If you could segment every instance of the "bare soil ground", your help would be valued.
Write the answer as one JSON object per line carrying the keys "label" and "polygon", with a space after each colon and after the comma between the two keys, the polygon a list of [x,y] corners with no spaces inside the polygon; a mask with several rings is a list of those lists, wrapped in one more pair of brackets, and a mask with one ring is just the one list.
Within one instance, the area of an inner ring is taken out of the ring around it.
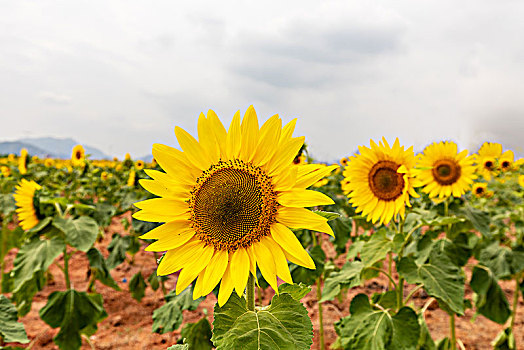
{"label": "bare soil ground", "polygon": [[[103,295],[104,306],[109,316],[100,323],[97,333],[90,338],[90,345],[85,339],[81,349],[116,350],[163,350],[176,343],[180,336],[180,330],[163,335],[152,333],[152,312],[164,304],[162,290],[152,291],[148,286],[145,296],[140,303],[134,300],[128,291],[127,281],[136,273],[141,270],[145,278],[156,269],[156,262],[153,254],[142,249],[135,256],[133,265],[126,261],[110,272],[123,291],[117,291],[96,282],[96,290]],[[46,303],[50,292],[66,290],[63,275],[58,266],[52,265],[50,271],[54,278],[34,299],[31,312],[20,320],[24,323],[31,344],[22,347],[30,346],[34,349],[59,349],[52,341],[59,329],[52,329],[39,318],[38,312]],[[456,324],[457,338],[462,341],[466,349],[479,350],[492,348],[490,344],[503,327],[481,316],[472,321],[474,310],[469,309],[464,316],[457,319]],[[361,286],[349,290],[342,302],[335,300],[323,304],[323,310],[326,350],[337,338],[333,325],[340,318],[349,315],[349,307],[351,299],[360,292],[370,296],[376,292],[385,291],[388,281],[385,277],[378,277]],[[424,314],[432,337],[436,340],[449,335],[449,316],[434,302]],[[70,261],[71,280],[75,289],[85,291],[88,284],[88,262],[84,253],[76,252]],[[308,311],[313,323],[314,335],[312,349],[319,349],[319,339],[318,304],[316,300],[316,287],[302,300]],[[211,294],[201,303],[196,311],[184,311],[184,322],[196,322],[207,313],[208,320],[213,323],[213,307],[216,302],[215,296]],[[524,301],[520,298],[515,336],[519,348],[524,349]],[[120,218],[114,218],[112,224],[106,231],[105,239],[96,245],[107,256],[106,248],[114,232],[124,233]],[[422,307],[430,298],[422,291],[418,291],[412,300],[417,307]],[[513,283],[502,281],[501,285],[509,301],[513,300]],[[260,295],[264,304],[268,304],[274,292],[269,288]],[[176,276],[172,275],[165,284],[169,291],[175,287]],[[8,270],[16,254],[13,250],[7,258]],[[336,263],[342,265],[345,259],[343,255],[337,259]],[[466,298],[472,298],[472,291],[467,287]],[[329,252],[330,246],[325,244],[324,248]],[[407,286],[406,295],[413,286]]]}

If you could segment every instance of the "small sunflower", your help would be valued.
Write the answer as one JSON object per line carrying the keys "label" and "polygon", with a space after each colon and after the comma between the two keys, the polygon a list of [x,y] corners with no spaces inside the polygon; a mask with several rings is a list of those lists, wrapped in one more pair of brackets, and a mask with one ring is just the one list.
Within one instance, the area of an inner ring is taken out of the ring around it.
{"label": "small sunflower", "polygon": [[167,251],[158,266],[157,275],[166,275],[181,270],[176,286],[176,292],[180,293],[196,278],[193,298],[208,295],[220,281],[218,302],[221,306],[228,300],[234,288],[239,295],[243,294],[250,273],[256,276],[257,264],[266,281],[277,291],[277,276],[286,282],[292,283],[287,261],[313,269],[314,263],[290,228],[305,228],[334,235],[326,219],[304,208],[334,203],[331,199],[322,193],[306,189],[331,172],[333,168],[316,164],[294,165],[293,161],[304,142],[304,137],[292,137],[296,119],[284,126],[278,115],[271,117],[260,128],[255,110],[250,106],[241,122],[240,111],[235,114],[227,132],[215,113],[210,110],[207,115],[201,114],[198,120],[198,141],[181,128],[175,126],[175,133],[182,151],[160,144],[153,145],[153,154],[158,163],[166,172],[145,170],[154,180],[140,180],[140,184],[148,191],[161,197],[134,204],[141,210],[133,215],[134,219],[166,223],[140,237],[158,240],[145,250],[152,251]]}
{"label": "small sunflower", "polygon": [[101,180],[104,181],[108,180],[111,176],[111,174],[110,174],[105,171],[103,171],[100,176]]}
{"label": "small sunflower", "polygon": [[506,150],[501,156],[499,160],[500,167],[502,171],[508,171],[512,169],[514,161],[514,155],[513,151],[509,150]]}
{"label": "small sunflower", "polygon": [[138,160],[135,162],[135,166],[137,170],[141,170],[145,168],[144,167],[145,165],[143,160]]}
{"label": "small sunflower", "polygon": [[23,148],[22,148],[20,153],[20,157],[18,159],[18,168],[21,175],[23,175],[27,173],[27,164],[28,158],[27,160],[28,154],[28,153],[27,149]]}
{"label": "small sunflower", "polygon": [[23,178],[20,183],[16,187],[15,192],[13,196],[15,200],[17,208],[16,211],[19,219],[19,223],[23,230],[28,230],[32,228],[37,225],[39,221],[37,216],[36,211],[34,204],[35,191],[42,189],[40,185],[33,181],[29,181]]}
{"label": "small sunflower", "polygon": [[348,158],[344,157],[340,159],[340,165],[344,167],[346,167],[348,164]]}
{"label": "small sunflower", "polygon": [[127,184],[127,186],[132,187],[134,187],[136,183],[136,172],[133,170],[132,169],[129,173]]}
{"label": "small sunflower", "polygon": [[16,158],[15,154],[11,153],[8,156],[8,162],[13,163],[14,163]]}
{"label": "small sunflower", "polygon": [[487,191],[487,184],[485,183],[474,183],[472,187],[472,192],[478,197],[483,197],[486,195]]}
{"label": "small sunflower", "polygon": [[44,161],[45,168],[46,167],[53,167],[55,163],[54,160],[50,158],[46,158]]}
{"label": "small sunflower", "polygon": [[71,159],[73,166],[80,166],[84,165],[85,159],[85,151],[82,145],[76,145],[75,147],[74,145],[72,152]]}
{"label": "small sunflower", "polygon": [[4,177],[9,177],[11,174],[11,169],[7,166],[1,166],[0,169],[1,172]]}
{"label": "small sunflower", "polygon": [[478,152],[477,163],[479,172],[488,182],[495,173],[497,166],[497,159],[501,156],[502,152],[502,145],[498,143],[485,142],[481,147]]}
{"label": "small sunflower", "polygon": [[451,196],[460,197],[465,193],[476,178],[475,172],[474,159],[472,156],[467,156],[468,150],[458,153],[457,146],[455,142],[441,142],[434,143],[426,147],[420,156],[415,171],[415,175],[422,187],[422,191],[429,194],[429,198],[436,198],[443,199]]}
{"label": "small sunflower", "polygon": [[362,212],[362,216],[375,223],[380,220],[380,224],[386,224],[398,214],[404,218],[406,204],[410,206],[410,196],[419,197],[414,188],[416,181],[413,177],[413,170],[416,160],[412,147],[404,151],[404,146],[400,146],[398,137],[391,148],[384,137],[382,140],[378,145],[371,139],[371,149],[364,146],[359,147],[359,154],[349,158],[348,165],[343,173],[347,181],[343,186],[343,190],[348,193],[349,200],[356,208],[356,213]]}
{"label": "small sunflower", "polygon": [[124,160],[127,161],[131,160],[131,157],[129,153],[126,153],[125,156]]}

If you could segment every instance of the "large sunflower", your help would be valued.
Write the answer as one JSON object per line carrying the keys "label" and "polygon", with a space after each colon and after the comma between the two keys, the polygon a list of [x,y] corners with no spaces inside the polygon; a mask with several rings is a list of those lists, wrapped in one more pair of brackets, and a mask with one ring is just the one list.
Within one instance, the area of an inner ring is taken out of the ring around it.
{"label": "large sunflower", "polygon": [[485,142],[481,147],[478,152],[477,163],[478,171],[488,182],[495,173],[497,166],[497,162],[502,153],[502,145],[498,143]]}
{"label": "large sunflower", "polygon": [[13,194],[17,207],[16,211],[19,219],[19,223],[23,230],[28,230],[32,228],[37,225],[39,221],[37,216],[36,211],[34,204],[34,200],[35,192],[41,189],[40,185],[33,181],[29,181],[23,178],[20,183],[16,187],[14,195]]}
{"label": "large sunflower", "polygon": [[465,193],[476,178],[475,172],[474,159],[472,156],[468,156],[468,150],[458,153],[456,142],[444,142],[434,143],[426,147],[420,156],[415,171],[416,178],[420,181],[420,185],[423,186],[422,191],[429,194],[430,199],[438,196],[439,199],[447,198],[451,196],[460,197]]}
{"label": "large sunflower", "polygon": [[74,166],[80,166],[84,165],[85,159],[85,151],[82,145],[78,145],[74,146],[72,151],[71,160]]}
{"label": "large sunflower", "polygon": [[362,212],[362,216],[375,223],[380,220],[380,224],[386,224],[399,213],[404,218],[405,205],[410,206],[410,195],[414,197],[420,196],[414,191],[415,180],[412,173],[416,160],[412,147],[404,151],[404,146],[400,146],[398,137],[391,148],[384,137],[382,140],[378,145],[371,139],[371,148],[364,146],[359,146],[359,154],[349,158],[349,162],[343,173],[345,177],[343,188],[353,206],[357,207],[356,212]]}
{"label": "large sunflower", "polygon": [[141,180],[140,185],[160,198],[150,199],[134,204],[141,210],[132,216],[140,220],[166,223],[141,236],[146,239],[158,239],[145,250],[152,251],[167,251],[158,267],[157,275],[166,275],[181,270],[176,287],[178,294],[197,278],[193,294],[194,299],[209,294],[220,281],[219,305],[224,305],[234,288],[239,295],[243,294],[250,273],[256,276],[256,265],[268,283],[277,291],[277,276],[286,282],[292,283],[287,261],[312,269],[316,265],[289,228],[303,228],[333,234],[326,219],[304,208],[334,203],[327,195],[306,189],[331,172],[334,168],[313,164],[297,166],[292,162],[304,141],[304,137],[292,137],[296,119],[282,127],[282,120],[276,115],[267,120],[260,129],[254,108],[250,105],[242,121],[237,111],[227,132],[214,112],[210,110],[207,115],[201,114],[198,120],[198,141],[181,128],[175,126],[175,133],[182,151],[160,144],[153,145],[153,155],[164,171],[145,170],[153,180]]}

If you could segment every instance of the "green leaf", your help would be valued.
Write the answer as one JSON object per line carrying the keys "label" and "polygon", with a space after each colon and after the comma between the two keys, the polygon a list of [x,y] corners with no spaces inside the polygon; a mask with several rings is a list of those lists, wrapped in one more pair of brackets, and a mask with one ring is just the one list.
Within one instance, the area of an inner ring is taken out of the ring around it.
{"label": "green leaf", "polygon": [[38,222],[38,224],[29,230],[28,229],[27,233],[31,234],[39,232],[46,228],[48,224],[52,221],[52,217],[45,217],[44,219]]}
{"label": "green leaf", "polygon": [[338,254],[342,254],[344,252],[352,230],[352,222],[350,218],[341,216],[336,220],[330,221],[329,224],[333,231],[334,231],[335,237],[332,241],[333,241],[336,250]]}
{"label": "green leaf", "polygon": [[291,265],[290,271],[292,278],[295,283],[303,283],[307,285],[313,285],[318,277],[322,275],[324,268],[326,256],[324,252],[320,246],[314,246],[309,252],[315,264],[315,271],[301,266],[295,265]]}
{"label": "green leaf", "polygon": [[292,284],[284,283],[279,286],[278,287],[279,293],[287,293],[291,295],[295,300],[299,301],[304,297],[311,291],[311,287],[306,285],[302,283],[296,284]]}
{"label": "green leaf", "polygon": [[223,350],[233,350],[240,349],[249,350],[254,349],[259,350],[289,349],[304,350],[311,348],[313,332],[312,325],[305,307],[286,293],[274,296],[269,307],[253,311],[249,311],[246,306],[246,300],[233,293],[227,303],[221,307],[215,304],[214,319],[214,327],[212,341],[217,348]]}
{"label": "green leaf", "polygon": [[61,327],[54,339],[55,343],[62,349],[71,350],[80,348],[81,344],[81,334],[92,334],[93,330],[97,328],[97,323],[108,316],[104,309],[102,299],[100,295],[90,295],[84,292],[80,292],[73,290],[69,290],[64,292],[54,292],[50,295],[47,303],[40,311],[40,316],[43,321],[53,328]]}
{"label": "green leaf", "polygon": [[211,341],[212,333],[211,326],[206,316],[195,323],[189,323],[185,324],[181,331],[181,337],[184,341],[184,343],[189,345],[188,348],[190,350],[209,350],[213,348],[213,344]]}
{"label": "green leaf", "polygon": [[177,345],[170,346],[167,350],[189,350],[189,344],[175,344]]}
{"label": "green leaf", "polygon": [[516,275],[524,270],[524,252],[517,251],[513,251],[507,247],[501,246],[496,242],[481,250],[479,260],[482,264],[488,267],[495,275],[499,279],[512,279],[512,276]]}
{"label": "green leaf", "polygon": [[358,261],[351,261],[353,262],[348,262],[337,272],[333,272],[326,278],[322,292],[322,297],[319,302],[324,302],[329,300],[333,300],[340,292],[342,287],[346,287],[351,288],[361,284],[360,275],[363,268],[362,262]]}
{"label": "green leaf", "polygon": [[142,275],[141,271],[140,271],[134,275],[133,276],[129,282],[128,286],[130,291],[133,298],[139,302],[141,301],[145,294],[146,283]]}
{"label": "green leaf", "polygon": [[472,275],[470,283],[471,287],[476,294],[476,304],[477,312],[491,320],[500,324],[504,324],[511,314],[510,306],[503,291],[500,287],[496,278],[489,268],[481,266],[475,266]]}
{"label": "green leaf", "polygon": [[190,288],[186,288],[183,292],[177,295],[173,292],[171,292],[165,296],[166,300],[165,304],[153,312],[153,320],[152,331],[161,334],[171,332],[179,328],[183,320],[182,310],[195,310],[204,298],[200,298],[194,301],[192,297],[192,292]]}
{"label": "green leaf", "polygon": [[29,340],[25,331],[23,323],[18,322],[18,317],[16,308],[4,295],[0,295],[0,338],[5,342],[29,343]]}
{"label": "green leaf", "polygon": [[318,210],[314,210],[313,212],[325,218],[329,221],[334,220],[340,217],[341,216],[339,213],[323,211]]}
{"label": "green leaf", "polygon": [[417,284],[421,282],[418,273],[419,268],[415,262],[414,258],[410,256],[406,257],[402,257],[397,264],[397,270],[400,276],[404,278],[407,283],[412,284]]}
{"label": "green leaf", "polygon": [[432,338],[427,325],[423,316],[423,314],[418,315],[418,319],[420,327],[420,335],[417,346],[417,350],[436,350],[436,346]]}
{"label": "green leaf", "polygon": [[515,339],[513,334],[511,330],[512,329],[508,327],[499,333],[492,343],[493,347],[494,350],[517,350],[516,348]]}
{"label": "green leaf", "polygon": [[355,259],[357,256],[357,255],[361,253],[363,247],[366,242],[361,240],[357,241],[352,242],[347,251],[346,259],[349,260]]}
{"label": "green leaf", "polygon": [[364,294],[360,294],[354,297],[350,306],[350,311],[351,315],[343,318],[335,323],[335,329],[340,338],[340,343],[345,350],[367,350],[386,349],[390,350],[399,349],[411,349],[415,350],[419,339],[420,331],[417,315],[410,307],[402,307],[397,314],[392,317],[385,309],[375,309],[371,307],[368,297]]}
{"label": "green leaf", "polygon": [[148,278],[148,281],[152,289],[152,290],[156,291],[159,287],[160,285],[159,281],[159,277],[157,276],[156,271],[153,271]]}
{"label": "green leaf", "polygon": [[110,287],[116,290],[121,290],[112,277],[106,264],[105,260],[103,256],[98,249],[93,247],[87,252],[87,256],[90,265],[93,270],[94,275],[95,273],[95,278],[105,285]]}
{"label": "green leaf", "polygon": [[461,211],[465,216],[471,223],[475,229],[479,231],[482,235],[487,237],[491,236],[489,225],[490,223],[490,217],[488,213],[472,207],[468,206]]}
{"label": "green leaf", "polygon": [[86,253],[93,245],[98,234],[98,226],[95,220],[89,217],[83,216],[77,219],[55,217],[53,220],[53,226],[57,228],[65,234],[66,243]]}
{"label": "green leaf", "polygon": [[126,256],[126,252],[130,245],[130,240],[125,238],[128,236],[121,236],[117,233],[113,234],[111,243],[107,247],[110,253],[108,257],[106,262],[109,269],[113,269],[125,260]]}
{"label": "green leaf", "polygon": [[361,255],[362,262],[363,262],[365,267],[369,267],[379,261],[383,260],[392,249],[393,247],[393,243],[391,239],[386,236],[386,230],[381,229],[374,233],[373,233],[369,241],[365,243],[364,247],[362,248]]}
{"label": "green leaf", "polygon": [[448,256],[442,253],[437,246],[432,252],[430,256],[430,262],[419,267],[418,275],[420,279],[424,284],[424,288],[428,294],[438,299],[439,302],[443,302],[454,312],[460,315],[464,314],[464,278],[459,267],[451,262]]}
{"label": "green leaf", "polygon": [[33,296],[44,287],[45,279],[45,273],[54,260],[62,253],[65,247],[65,243],[60,238],[54,238],[50,240],[44,239],[43,240],[36,238],[21,247],[14,261],[14,266],[12,271],[14,288],[13,293],[13,298],[17,304],[20,315],[25,315],[30,309]]}

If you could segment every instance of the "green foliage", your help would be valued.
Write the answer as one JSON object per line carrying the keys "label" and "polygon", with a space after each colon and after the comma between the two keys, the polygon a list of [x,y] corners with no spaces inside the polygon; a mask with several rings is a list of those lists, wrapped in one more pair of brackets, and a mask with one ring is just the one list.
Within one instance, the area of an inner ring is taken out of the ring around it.
{"label": "green foliage", "polygon": [[362,249],[361,254],[361,258],[363,263],[365,267],[369,267],[373,265],[379,261],[383,260],[387,255],[393,248],[393,239],[387,236],[387,230],[383,228],[372,234],[370,241],[366,242]]}
{"label": "green foliage", "polygon": [[295,300],[299,301],[304,297],[311,291],[311,287],[308,286],[302,283],[296,284],[292,284],[284,283],[279,286],[278,287],[279,293],[287,293],[291,295]]}
{"label": "green foliage", "polygon": [[146,284],[142,274],[140,270],[139,272],[134,275],[133,276],[130,280],[129,283],[129,291],[130,291],[133,298],[139,302],[140,302],[145,295]]}
{"label": "green foliage", "polygon": [[350,350],[368,350],[385,349],[389,350],[400,349],[416,349],[419,340],[420,332],[420,327],[416,313],[410,307],[402,307],[397,314],[393,315],[389,314],[386,310],[372,307],[367,296],[363,294],[359,294],[352,300],[350,308],[351,315],[343,318],[335,324],[335,329],[340,338],[340,343],[343,349]]}
{"label": "green foliage", "polygon": [[311,321],[304,306],[293,298],[290,294],[284,293],[274,296],[269,307],[250,311],[246,308],[246,300],[233,293],[227,303],[221,307],[215,304],[214,319],[214,328],[212,340],[215,346],[220,349],[227,350],[246,349],[244,350],[258,349],[262,350],[287,349],[305,350],[311,347],[313,334]]}
{"label": "green foliage", "polygon": [[515,338],[511,328],[507,328],[505,329],[499,333],[492,343],[493,349],[496,350],[517,350],[516,345]]}
{"label": "green foliage", "polygon": [[342,267],[340,271],[336,272],[332,272],[325,280],[324,287],[322,293],[322,297],[319,302],[324,302],[329,300],[333,300],[340,292],[342,287],[351,288],[356,286],[360,284],[360,275],[363,268],[362,262],[358,261],[354,261],[352,262],[348,262]]}
{"label": "green foliage", "polygon": [[326,257],[325,253],[320,246],[314,246],[309,252],[315,264],[316,269],[312,270],[296,265],[291,265],[290,270],[291,275],[293,280],[297,283],[303,283],[307,285],[313,285],[317,279],[321,276],[324,270],[324,266]]}
{"label": "green foliage", "polygon": [[88,294],[84,292],[79,292],[75,290],[68,290],[63,292],[54,292],[50,295],[47,303],[40,311],[40,316],[43,321],[53,328],[59,327],[60,330],[54,339],[55,343],[62,349],[67,350],[79,349],[81,345],[81,334],[92,335],[97,328],[97,324],[108,315],[103,306],[103,301],[101,295],[97,294]]}
{"label": "green foliage", "polygon": [[103,284],[112,288],[116,290],[120,290],[120,288],[112,277],[110,273],[105,260],[103,256],[97,248],[91,248],[87,253],[87,257],[93,273],[96,279],[100,281]]}
{"label": "green foliage", "polygon": [[504,293],[500,287],[496,278],[489,268],[478,265],[474,267],[470,283],[471,287],[476,294],[476,299],[475,303],[477,312],[491,320],[500,324],[504,324],[511,314],[511,312],[509,304]]}
{"label": "green foliage", "polygon": [[98,234],[98,226],[95,220],[89,217],[83,216],[76,219],[56,217],[53,220],[53,226],[62,231],[65,235],[65,239],[66,243],[86,253],[93,245]]}
{"label": "green foliage", "polygon": [[22,246],[17,255],[14,262],[14,267],[12,272],[14,289],[13,290],[13,298],[17,304],[19,314],[23,316],[30,311],[33,296],[37,292],[42,289],[45,283],[45,273],[54,260],[64,251],[65,245],[64,241],[58,238],[54,238],[50,240],[36,238]]}
{"label": "green foliage", "polygon": [[129,248],[131,244],[131,236],[122,236],[117,233],[113,233],[112,240],[107,248],[110,253],[107,259],[106,263],[109,269],[113,269],[125,260],[126,256],[126,252]]}
{"label": "green foliage", "polygon": [[0,338],[5,342],[29,343],[29,340],[25,331],[23,323],[18,322],[17,311],[15,307],[4,295],[0,295]]}
{"label": "green foliage", "polygon": [[182,310],[195,310],[203,299],[203,297],[193,301],[192,292],[188,287],[183,292],[177,295],[173,292],[171,292],[165,296],[166,302],[165,304],[153,312],[153,323],[152,328],[153,332],[162,334],[174,331],[179,328],[183,320]]}
{"label": "green foliage", "polygon": [[189,350],[209,350],[213,348],[213,344],[211,341],[212,333],[211,326],[206,316],[195,323],[189,323],[185,324],[181,331],[181,338],[188,347]]}
{"label": "green foliage", "polygon": [[507,247],[499,245],[497,242],[494,242],[481,250],[480,254],[479,261],[490,269],[498,279],[510,279],[514,276],[524,271],[524,252],[518,251],[514,251]]}

